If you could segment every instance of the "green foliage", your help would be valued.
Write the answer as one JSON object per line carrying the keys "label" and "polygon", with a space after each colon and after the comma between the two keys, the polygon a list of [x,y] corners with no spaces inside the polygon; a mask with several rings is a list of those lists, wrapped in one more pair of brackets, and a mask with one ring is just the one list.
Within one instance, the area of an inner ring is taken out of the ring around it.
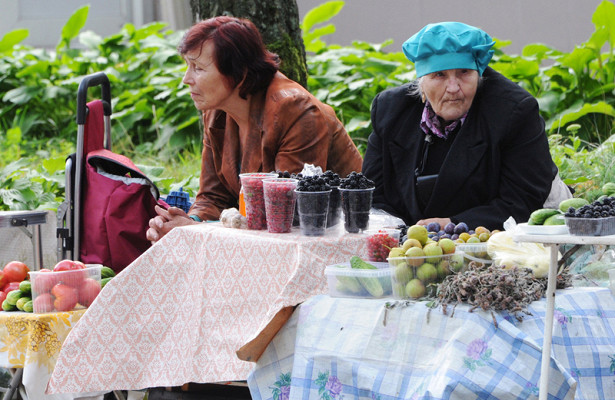
{"label": "green foliage", "polygon": [[[113,110],[112,125],[113,150],[132,158],[159,186],[164,194],[183,186],[193,197],[198,187],[202,129],[199,112],[195,109],[186,86],[182,82],[185,66],[175,50],[183,32],[172,32],[162,23],[154,23],[138,28],[128,23],[117,33],[104,38],[83,29],[89,13],[89,6],[83,6],[68,19],[54,51],[27,47],[21,44],[29,32],[21,29],[10,32],[0,39],[0,185],[1,195],[0,209],[51,208],[63,197],[63,158],[74,151],[77,127],[75,119],[77,87],[83,76],[102,70],[110,78]],[[615,111],[615,4],[605,0],[598,5],[592,19],[596,31],[569,54],[539,43],[527,45],[519,56],[506,54],[505,49],[511,42],[496,40],[495,55],[490,65],[525,88],[537,98],[550,136],[552,153],[563,179],[590,199],[598,196],[603,182],[615,182],[613,142]],[[308,60],[309,77],[308,88],[314,95],[334,108],[360,150],[364,152],[367,137],[371,131],[370,108],[375,94],[415,78],[414,67],[401,52],[390,52],[391,40],[376,44],[356,42],[349,46],[328,44],[322,39],[336,30],[330,19],[342,11],[345,1],[329,1],[308,12],[301,24]],[[92,88],[90,98],[99,98],[98,89]]]}

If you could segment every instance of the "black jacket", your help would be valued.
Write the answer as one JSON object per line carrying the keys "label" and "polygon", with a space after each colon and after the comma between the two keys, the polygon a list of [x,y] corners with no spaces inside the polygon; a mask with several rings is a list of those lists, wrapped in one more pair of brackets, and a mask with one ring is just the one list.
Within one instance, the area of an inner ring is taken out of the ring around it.
{"label": "black jacket", "polygon": [[558,169],[551,158],[543,120],[539,113],[537,101],[526,91],[491,68],[487,68],[464,124],[456,135],[443,162],[431,196],[423,211],[417,202],[414,173],[422,156],[421,149],[425,136],[419,125],[424,105],[418,98],[408,94],[408,84],[384,91],[376,96],[372,104],[371,117],[373,131],[370,136],[363,164],[363,173],[375,182],[374,206],[401,218],[410,225],[421,219],[435,217],[450,218],[455,222],[465,222],[471,227],[484,226],[490,229],[502,229],[503,222],[511,215],[518,223],[527,221],[531,212],[542,207]]}

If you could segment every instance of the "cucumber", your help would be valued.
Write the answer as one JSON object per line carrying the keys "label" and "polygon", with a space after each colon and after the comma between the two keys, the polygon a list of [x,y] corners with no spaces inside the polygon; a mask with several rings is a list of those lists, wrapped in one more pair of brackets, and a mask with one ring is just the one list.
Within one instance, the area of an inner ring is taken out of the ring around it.
{"label": "cucumber", "polygon": [[528,225],[543,225],[544,221],[548,218],[552,216],[560,213],[560,211],[556,209],[545,208],[539,209],[532,212],[528,221]]}
{"label": "cucumber", "polygon": [[570,198],[572,199],[567,199],[560,202],[559,206],[559,210],[564,213],[567,212],[570,207],[577,209],[585,205],[590,204],[588,203],[590,202],[585,199],[581,198]]}
{"label": "cucumber", "polygon": [[101,279],[114,277],[116,274],[110,267],[104,266],[101,269]]}
{"label": "cucumber", "polygon": [[359,281],[355,277],[349,276],[342,276],[338,275],[337,278],[338,284],[336,288],[341,291],[353,294],[359,294],[363,292],[363,288]]}
{"label": "cucumber", "polygon": [[559,213],[549,217],[544,221],[543,225],[547,226],[548,225],[565,225],[565,219],[564,214]]}
{"label": "cucumber", "polygon": [[[368,292],[371,296],[376,297],[381,297],[384,293],[384,289],[380,283],[379,278],[374,278],[356,277],[361,284]],[[351,268],[358,269],[377,269],[375,266],[365,261],[357,256],[353,256],[350,260]]]}

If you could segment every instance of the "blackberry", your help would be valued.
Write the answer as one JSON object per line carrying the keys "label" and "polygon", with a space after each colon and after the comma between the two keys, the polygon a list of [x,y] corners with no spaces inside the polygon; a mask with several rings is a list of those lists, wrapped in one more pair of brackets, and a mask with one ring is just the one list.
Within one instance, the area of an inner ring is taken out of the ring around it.
{"label": "blackberry", "polygon": [[374,182],[365,176],[360,172],[353,171],[345,178],[341,180],[339,187],[345,189],[365,189],[374,188],[375,186]]}
{"label": "blackberry", "polygon": [[297,191],[306,191],[310,192],[327,191],[331,189],[331,188],[323,178],[319,176],[310,176],[306,177],[302,177],[299,181],[297,185]]}

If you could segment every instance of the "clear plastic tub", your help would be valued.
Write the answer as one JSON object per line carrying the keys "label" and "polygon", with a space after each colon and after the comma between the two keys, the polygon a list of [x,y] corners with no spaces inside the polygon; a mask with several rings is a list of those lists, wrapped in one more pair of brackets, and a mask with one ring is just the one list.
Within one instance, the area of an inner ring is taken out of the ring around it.
{"label": "clear plastic tub", "polygon": [[328,266],[324,269],[328,284],[328,292],[331,297],[377,298],[387,297],[391,296],[391,281],[389,264],[381,262],[369,262],[378,269],[355,269],[351,268],[350,263],[342,263]]}
{"label": "clear plastic tub", "polygon": [[30,271],[31,288],[34,313],[62,312],[86,308],[92,303],[100,291],[101,271],[102,265],[90,265],[84,269],[56,272]]}
{"label": "clear plastic tub", "polygon": [[615,234],[615,217],[595,218],[587,218],[565,217],[566,226],[567,226],[570,234],[577,236],[606,236]]}
{"label": "clear plastic tub", "polygon": [[392,257],[388,258],[388,262],[391,268],[391,284],[393,297],[400,299],[416,299],[435,294],[435,285],[441,282],[447,276],[451,274],[460,272],[464,269],[466,265],[463,252],[456,249],[455,253],[436,256],[410,257]]}
{"label": "clear plastic tub", "polygon": [[485,264],[492,264],[492,260],[487,251],[488,246],[487,242],[482,242],[480,243],[459,243],[455,246],[458,251],[462,251],[466,260],[479,262]]}

